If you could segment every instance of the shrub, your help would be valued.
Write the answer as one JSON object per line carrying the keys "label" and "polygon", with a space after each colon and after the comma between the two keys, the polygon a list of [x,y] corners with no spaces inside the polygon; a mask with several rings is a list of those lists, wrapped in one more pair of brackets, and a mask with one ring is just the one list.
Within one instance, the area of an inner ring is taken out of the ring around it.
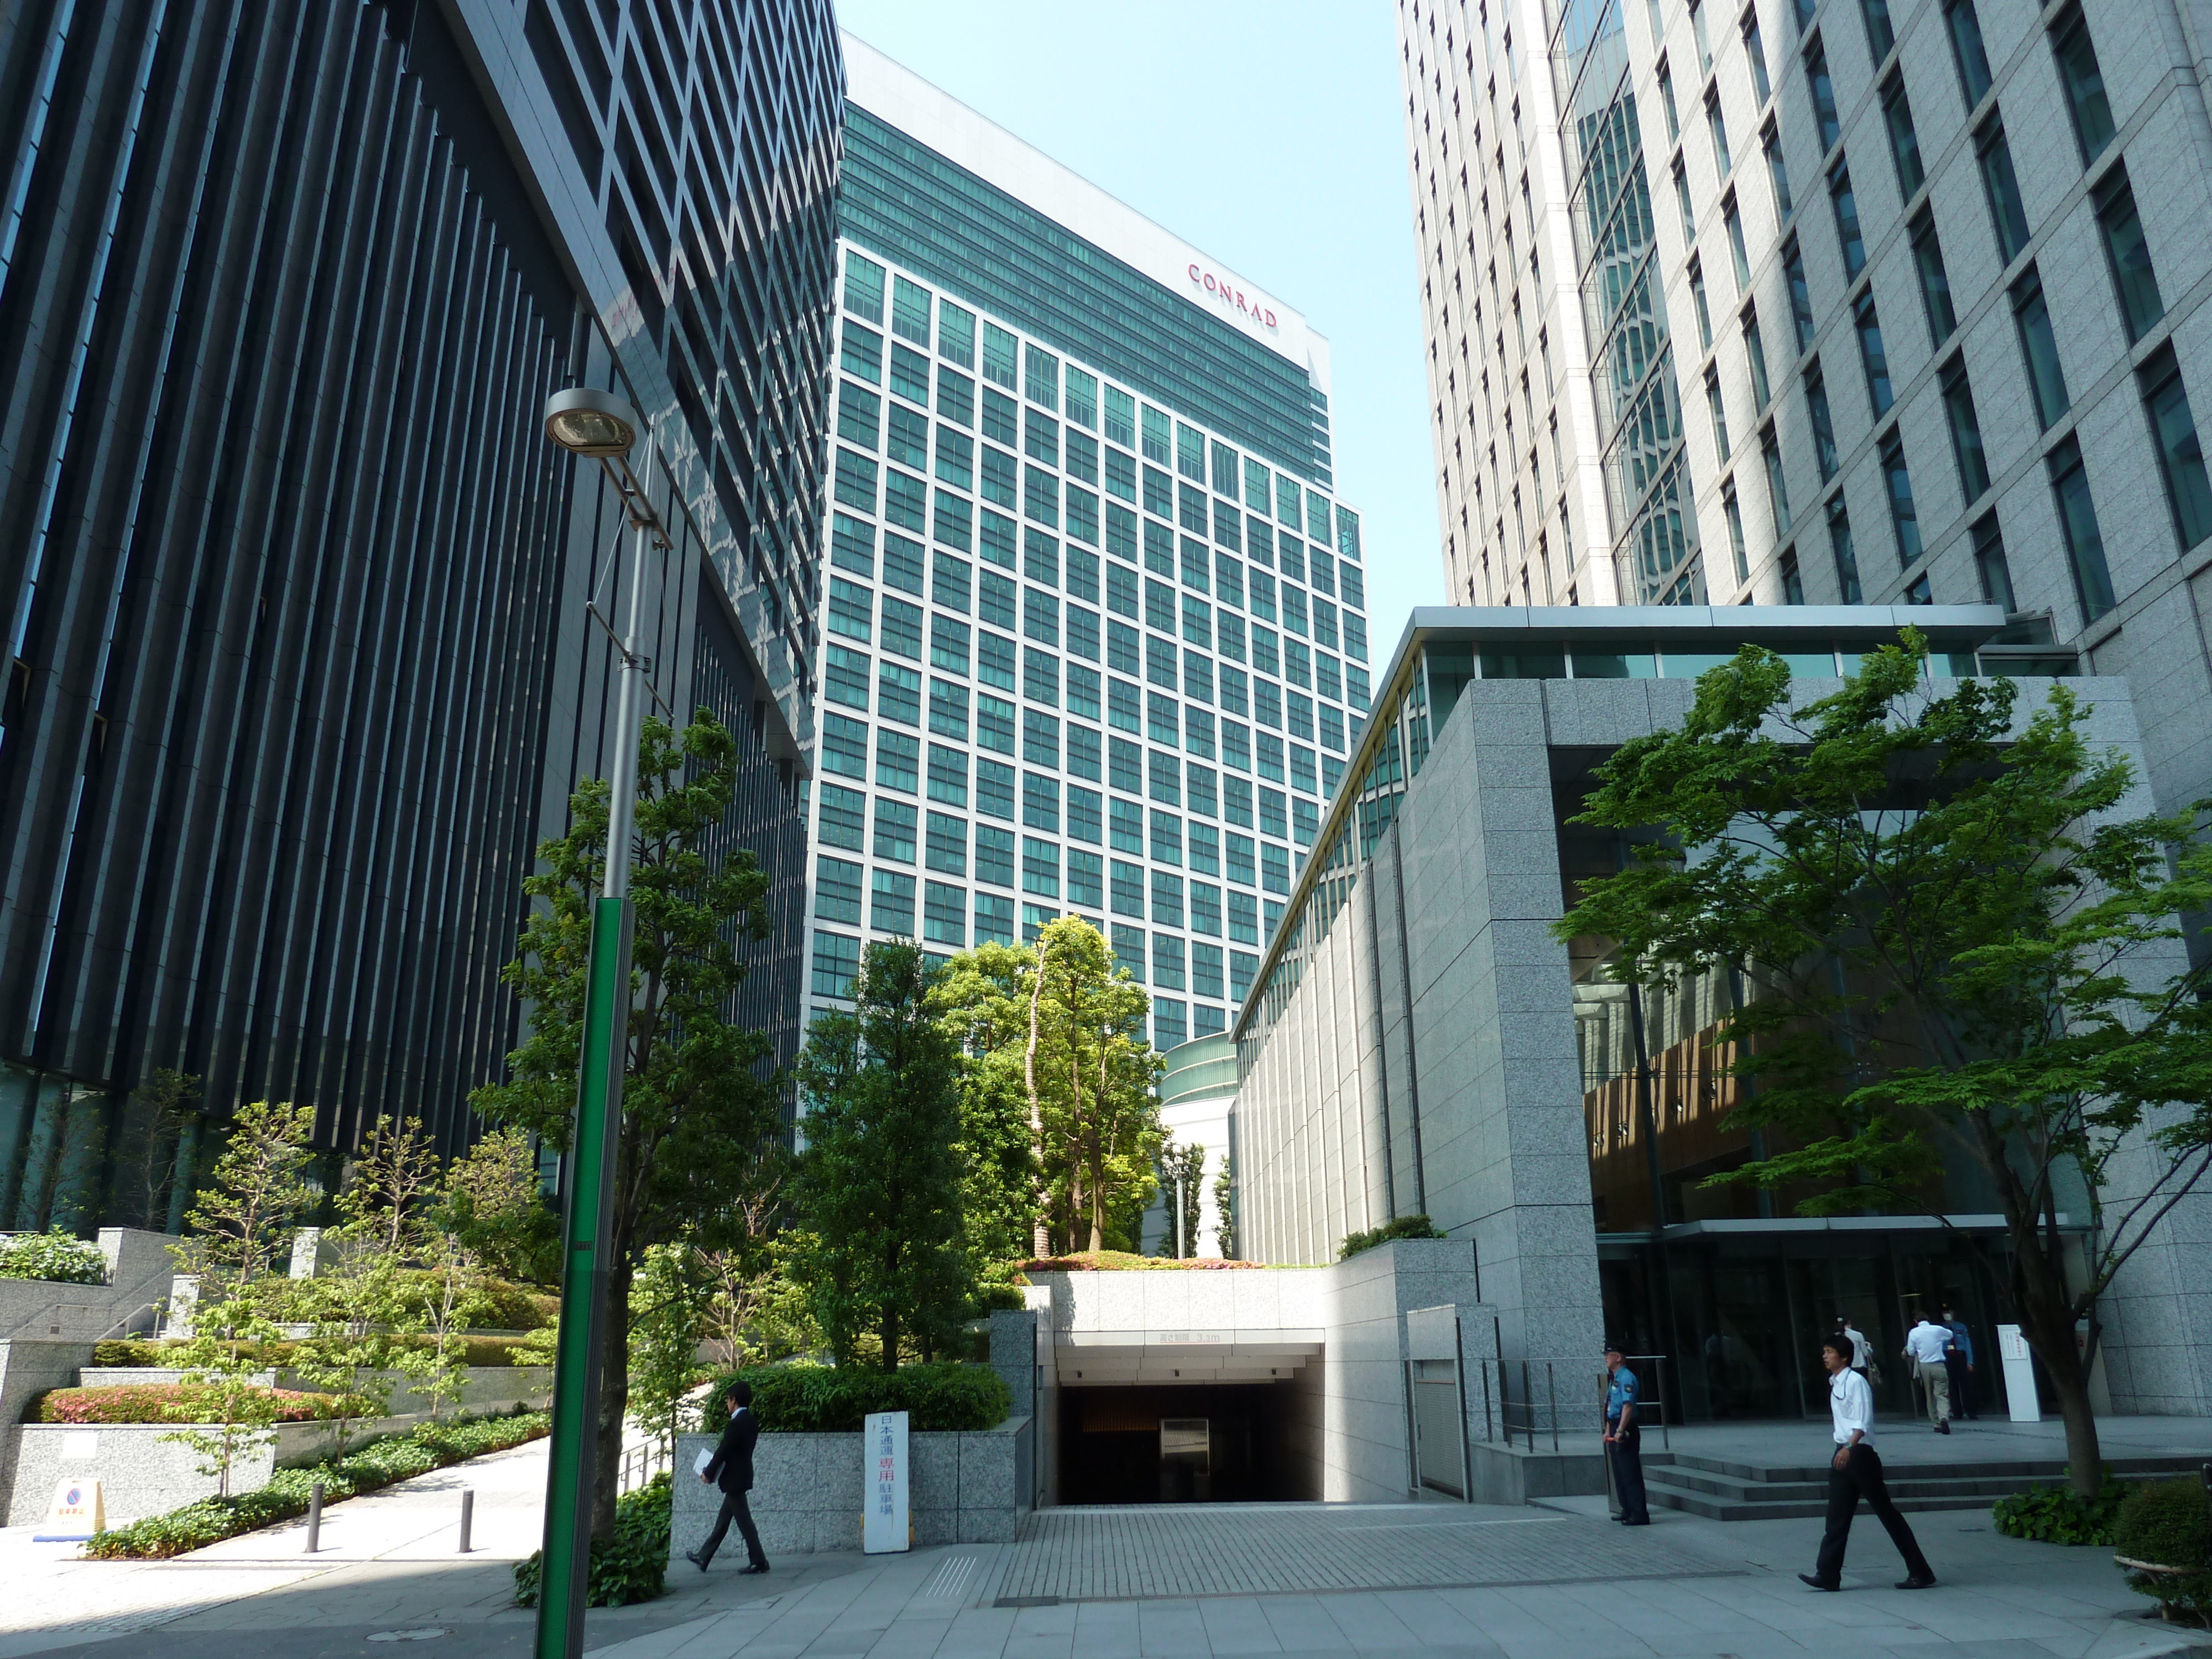
{"label": "shrub", "polygon": [[[183,1343],[118,1340],[95,1344],[94,1368],[178,1368]],[[465,1364],[477,1367],[525,1366],[541,1362],[528,1351],[531,1340],[528,1336],[469,1336],[459,1339],[465,1351]],[[290,1341],[240,1344],[240,1355],[259,1367],[281,1369],[292,1364],[306,1344]],[[435,1348],[435,1337],[422,1335],[395,1339],[395,1346],[427,1352]]]}
{"label": "shrub", "polygon": [[[1181,1258],[1147,1256],[1121,1250],[1082,1251],[1062,1256],[1032,1259],[1018,1264],[1024,1273],[1094,1271],[1190,1271],[1256,1269],[1265,1265],[1240,1260],[1216,1258]],[[1018,1307],[1024,1304],[1014,1303],[1005,1305]]]}
{"label": "shrub", "polygon": [[2212,1614],[2212,1512],[2201,1482],[2193,1477],[2143,1483],[2132,1490],[2120,1506],[2111,1539],[2118,1556],[2155,1565],[2194,1569],[2181,1574],[2149,1574],[2131,1571],[2127,1576],[2130,1589],[2159,1601],[2166,1611],[2179,1610],[2202,1617]]}
{"label": "shrub", "polygon": [[107,1280],[107,1261],[97,1244],[86,1242],[58,1227],[42,1234],[22,1234],[0,1240],[0,1278],[88,1285],[105,1285]]}
{"label": "shrub", "polygon": [[2033,1487],[2027,1492],[1999,1498],[1992,1508],[1993,1522],[1998,1531],[2018,1538],[2068,1545],[2112,1546],[2113,1528],[2121,1504],[2130,1489],[2108,1477],[2094,1498],[2084,1498],[2069,1486]]}
{"label": "shrub", "polygon": [[548,1414],[533,1413],[424,1426],[410,1434],[386,1437],[343,1456],[310,1466],[276,1470],[268,1484],[253,1492],[204,1500],[120,1528],[98,1532],[85,1546],[85,1556],[96,1559],[164,1559],[306,1513],[315,1481],[323,1482],[326,1504],[543,1437],[550,1426]]}
{"label": "shrub", "polygon": [[705,1416],[709,1431],[718,1431],[726,1420],[720,1403],[728,1383],[742,1378],[754,1389],[752,1407],[764,1431],[836,1432],[860,1430],[865,1416],[881,1412],[907,1411],[913,1431],[977,1431],[994,1427],[1006,1419],[1012,1406],[1010,1390],[996,1372],[978,1364],[903,1364],[893,1372],[868,1368],[800,1365],[746,1368],[716,1378]]}
{"label": "shrub", "polygon": [[[616,1533],[612,1540],[594,1540],[591,1547],[586,1603],[590,1607],[617,1607],[655,1599],[665,1593],[672,1534],[672,1490],[669,1474],[662,1472],[638,1490],[617,1499]],[[514,1565],[515,1604],[521,1607],[537,1606],[543,1559],[541,1551]]]}
{"label": "shrub", "polygon": [[1338,1260],[1342,1261],[1374,1247],[1400,1239],[1441,1239],[1448,1237],[1424,1214],[1413,1214],[1398,1218],[1382,1227],[1346,1235],[1340,1246]]}
{"label": "shrub", "polygon": [[[53,1389],[36,1397],[26,1420],[52,1424],[197,1424],[223,1421],[219,1388],[181,1383],[133,1384]],[[277,1402],[276,1422],[300,1422],[362,1416],[370,1402],[357,1396],[272,1389],[252,1390],[256,1395],[272,1396]]]}

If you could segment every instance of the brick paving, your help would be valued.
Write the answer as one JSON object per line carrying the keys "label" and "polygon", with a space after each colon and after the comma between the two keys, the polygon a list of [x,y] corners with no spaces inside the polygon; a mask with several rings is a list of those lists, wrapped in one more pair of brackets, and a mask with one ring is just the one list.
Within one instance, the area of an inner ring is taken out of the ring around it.
{"label": "brick paving", "polygon": [[1005,1556],[998,1605],[1308,1592],[1548,1584],[1571,1582],[1718,1576],[1741,1569],[1671,1545],[1649,1529],[1626,1529],[1609,1521],[1517,1509],[1476,1511],[1457,1505],[1250,1505],[1048,1510],[1032,1513]]}

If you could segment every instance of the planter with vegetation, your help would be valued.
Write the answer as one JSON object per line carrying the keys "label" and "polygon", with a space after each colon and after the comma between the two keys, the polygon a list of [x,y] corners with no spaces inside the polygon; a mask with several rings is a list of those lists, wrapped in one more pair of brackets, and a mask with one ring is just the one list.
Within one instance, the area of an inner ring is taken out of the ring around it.
{"label": "planter with vegetation", "polygon": [[[152,1424],[200,1424],[222,1420],[224,1389],[214,1385],[176,1382],[58,1389],[36,1396],[25,1420],[46,1424],[144,1425]],[[359,1396],[270,1388],[248,1390],[258,1409],[254,1415],[278,1424],[372,1416],[374,1403]]]}
{"label": "planter with vegetation", "polygon": [[2212,1498],[2197,1479],[2184,1478],[2144,1483],[2132,1490],[2121,1505],[2111,1534],[2117,1564],[2125,1571],[2130,1588],[2158,1601],[2164,1618],[2185,1617],[2195,1622],[2212,1622]]}
{"label": "planter with vegetation", "polygon": [[1347,1234],[1340,1243],[1338,1259],[1341,1261],[1383,1244],[1403,1239],[1440,1240],[1448,1237],[1443,1231],[1436,1227],[1426,1215],[1416,1213],[1398,1218],[1381,1227]]}
{"label": "planter with vegetation", "polygon": [[991,1430],[1005,1420],[1012,1407],[1009,1388],[995,1371],[978,1365],[907,1364],[890,1372],[874,1368],[803,1365],[752,1367],[716,1378],[707,1412],[707,1431],[718,1433],[727,1419],[720,1401],[730,1382],[744,1380],[753,1389],[752,1409],[764,1432],[858,1432],[869,1413],[906,1411],[912,1432]]}
{"label": "planter with vegetation", "polygon": [[0,1239],[0,1278],[82,1285],[106,1285],[109,1265],[98,1244],[84,1241],[58,1228],[42,1234],[23,1233]]}
{"label": "planter with vegetation", "polygon": [[391,1436],[320,1464],[276,1470],[266,1485],[251,1492],[212,1498],[94,1534],[84,1547],[87,1557],[108,1559],[164,1559],[304,1514],[314,1484],[323,1483],[325,1504],[544,1437],[550,1419],[540,1412],[425,1426],[408,1434]]}
{"label": "planter with vegetation", "polygon": [[[672,1500],[670,1474],[663,1471],[638,1490],[623,1495],[617,1500],[614,1536],[592,1542],[586,1600],[590,1607],[617,1607],[655,1599],[664,1594],[670,1559]],[[542,1550],[514,1565],[515,1604],[533,1608],[538,1603],[542,1566]]]}
{"label": "planter with vegetation", "polygon": [[[478,1368],[543,1366],[553,1363],[550,1328],[518,1336],[464,1335],[452,1340],[465,1366]],[[92,1369],[186,1369],[185,1342],[118,1340],[96,1344]],[[311,1340],[237,1343],[234,1352],[239,1360],[256,1370],[284,1370],[314,1354],[315,1345]],[[394,1353],[435,1353],[439,1340],[432,1334],[415,1334],[390,1336],[387,1345]]]}
{"label": "planter with vegetation", "polygon": [[1182,1258],[1148,1256],[1124,1251],[1102,1250],[1031,1260],[1021,1264],[1024,1273],[1113,1271],[1190,1271],[1260,1269],[1269,1265],[1228,1258]]}
{"label": "planter with vegetation", "polygon": [[2112,1546],[2114,1526],[2123,1502],[2133,1488],[2106,1477],[2095,1497],[2085,1497],[2073,1486],[2050,1488],[2036,1486],[2028,1492],[1999,1498],[1991,1510],[1993,1522],[1999,1532],[2018,1538],[2072,1546]]}

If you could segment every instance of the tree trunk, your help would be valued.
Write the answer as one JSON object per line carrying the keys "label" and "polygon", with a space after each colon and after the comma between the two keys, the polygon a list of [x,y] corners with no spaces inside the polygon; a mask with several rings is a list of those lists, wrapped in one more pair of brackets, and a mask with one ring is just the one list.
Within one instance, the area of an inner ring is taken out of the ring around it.
{"label": "tree trunk", "polygon": [[2023,1241],[2015,1229],[2012,1273],[2015,1305],[2024,1338],[2051,1380],[2065,1427],[2069,1486],[2086,1498],[2100,1491],[2103,1476],[2100,1437],[2090,1400],[2087,1370],[2075,1339],[2076,1304],[2065,1282],[2063,1260],[2042,1249],[2045,1240]]}
{"label": "tree trunk", "polygon": [[629,1390],[629,1306],[634,1269],[625,1252],[617,1252],[609,1275],[608,1304],[604,1314],[605,1339],[599,1395],[592,1504],[592,1534],[594,1540],[611,1540],[614,1534]]}

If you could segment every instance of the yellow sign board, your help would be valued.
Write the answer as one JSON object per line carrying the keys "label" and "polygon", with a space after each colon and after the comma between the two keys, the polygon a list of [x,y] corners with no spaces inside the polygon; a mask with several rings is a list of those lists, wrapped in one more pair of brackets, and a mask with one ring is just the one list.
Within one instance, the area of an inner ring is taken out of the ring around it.
{"label": "yellow sign board", "polygon": [[104,1504],[100,1481],[90,1479],[64,1480],[58,1484],[45,1527],[33,1535],[33,1541],[82,1541],[106,1527]]}

